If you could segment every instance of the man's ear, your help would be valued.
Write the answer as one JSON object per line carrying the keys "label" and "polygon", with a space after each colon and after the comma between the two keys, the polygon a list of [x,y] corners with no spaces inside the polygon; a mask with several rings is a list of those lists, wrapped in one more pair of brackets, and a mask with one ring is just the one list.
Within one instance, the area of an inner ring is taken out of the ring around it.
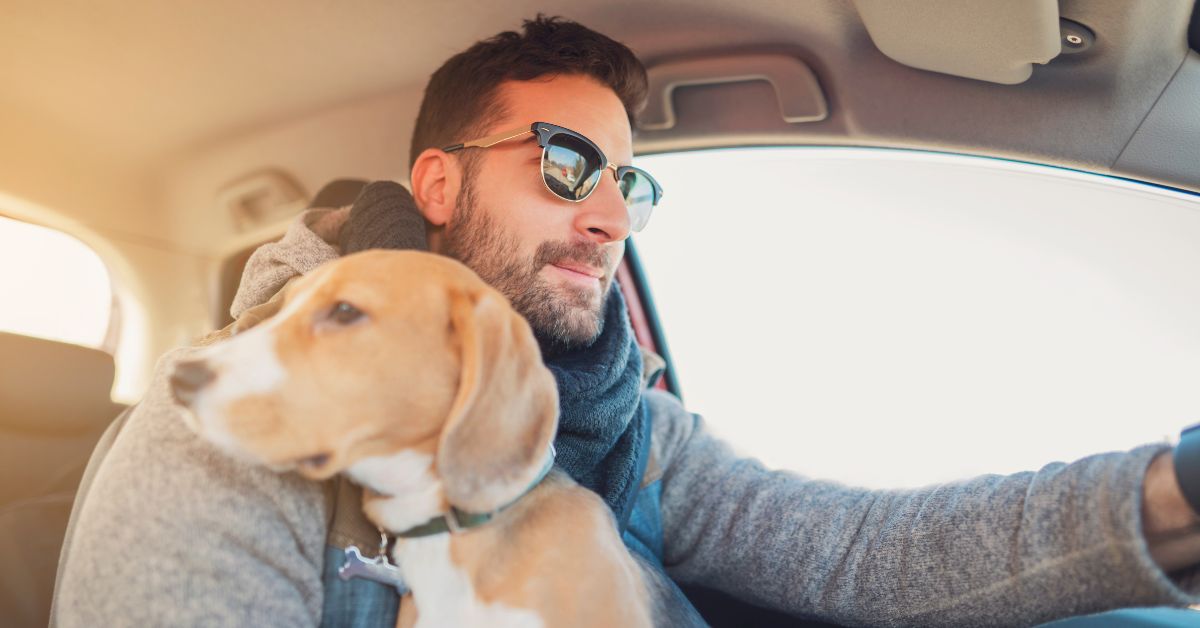
{"label": "man's ear", "polygon": [[551,372],[543,364],[539,348],[528,324],[499,293],[489,289],[470,294],[462,292],[451,295],[451,323],[462,355],[459,388],[442,432],[436,457],[437,468],[448,503],[468,512],[490,512],[515,499],[535,479],[544,462],[557,428],[558,408],[557,386]]}
{"label": "man's ear", "polygon": [[423,151],[415,161],[411,173],[411,182],[412,192],[418,209],[429,223],[437,227],[443,227],[452,215],[457,202],[462,176],[461,165],[455,157],[438,149],[430,148]]}

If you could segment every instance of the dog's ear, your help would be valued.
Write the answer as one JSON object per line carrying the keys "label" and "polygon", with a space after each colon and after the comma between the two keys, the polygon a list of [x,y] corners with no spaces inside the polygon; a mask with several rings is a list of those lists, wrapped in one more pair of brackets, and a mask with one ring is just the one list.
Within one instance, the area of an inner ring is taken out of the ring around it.
{"label": "dog's ear", "polygon": [[553,376],[542,362],[540,351],[527,322],[510,307],[502,295],[490,289],[469,293],[457,292],[451,295],[451,323],[461,351],[461,370],[458,390],[440,438],[436,461],[448,503],[468,512],[489,512],[517,498],[540,471],[557,428],[558,406],[557,388]]}

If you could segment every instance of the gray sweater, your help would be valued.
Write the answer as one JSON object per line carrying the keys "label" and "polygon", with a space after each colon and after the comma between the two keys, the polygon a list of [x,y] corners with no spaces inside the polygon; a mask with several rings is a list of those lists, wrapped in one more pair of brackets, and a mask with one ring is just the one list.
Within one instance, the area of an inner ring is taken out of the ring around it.
{"label": "gray sweater", "polygon": [[[665,566],[675,580],[723,590],[760,605],[852,625],[984,626],[1033,624],[1059,617],[1133,605],[1182,605],[1200,603],[1200,569],[1167,576],[1151,561],[1140,530],[1140,492],[1147,463],[1167,446],[1152,445],[1009,476],[989,476],[917,490],[870,491],[766,469],[756,460],[738,457],[672,396],[650,391],[654,457],[661,476]],[[149,391],[110,443],[103,443],[77,504],[63,555],[53,617],[60,626],[256,625],[304,626],[321,622],[323,553],[332,513],[332,487],[246,465],[217,453],[184,427],[165,387],[171,364],[194,351],[181,348],[162,358]],[[294,271],[305,272],[337,251],[310,252],[332,238],[308,229],[317,223],[306,217],[274,250],[275,261],[304,258]],[[242,298],[244,309],[267,299],[289,275],[262,258],[252,262],[245,281],[262,289],[253,298]]]}

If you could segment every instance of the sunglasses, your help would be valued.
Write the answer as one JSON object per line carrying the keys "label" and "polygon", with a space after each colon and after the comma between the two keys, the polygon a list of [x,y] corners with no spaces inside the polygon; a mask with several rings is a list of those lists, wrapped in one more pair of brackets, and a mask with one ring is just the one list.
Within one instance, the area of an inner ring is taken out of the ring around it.
{"label": "sunglasses", "polygon": [[486,148],[530,134],[535,135],[542,150],[541,164],[542,178],[549,191],[563,199],[574,202],[580,202],[588,198],[598,186],[605,171],[611,169],[629,212],[632,231],[641,231],[648,222],[653,209],[661,199],[663,191],[658,182],[646,172],[633,166],[617,166],[610,163],[597,145],[583,135],[566,128],[543,122],[535,122],[531,125],[495,134],[487,137],[442,148],[444,152],[450,153],[467,148]]}

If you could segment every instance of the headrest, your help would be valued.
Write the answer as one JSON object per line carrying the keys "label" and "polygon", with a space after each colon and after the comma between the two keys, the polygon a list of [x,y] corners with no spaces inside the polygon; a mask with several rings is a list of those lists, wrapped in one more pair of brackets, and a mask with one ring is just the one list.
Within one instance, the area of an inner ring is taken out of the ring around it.
{"label": "headrest", "polygon": [[110,393],[114,378],[114,361],[110,355],[102,351],[75,345],[0,332],[0,406],[0,428],[42,432],[60,432],[91,428],[112,420],[122,407],[111,401]]}
{"label": "headrest", "polygon": [[309,203],[309,208],[336,208],[346,206],[354,202],[369,181],[359,179],[336,179],[323,186]]}
{"label": "headrest", "polygon": [[[218,297],[214,304],[213,319],[216,329],[224,328],[234,321],[230,313],[230,308],[235,298],[246,265],[250,257],[264,242],[260,242],[243,249],[232,255],[222,262],[218,278]],[[336,179],[323,186],[309,204],[308,208],[338,208],[351,205],[370,182],[359,179]]]}

